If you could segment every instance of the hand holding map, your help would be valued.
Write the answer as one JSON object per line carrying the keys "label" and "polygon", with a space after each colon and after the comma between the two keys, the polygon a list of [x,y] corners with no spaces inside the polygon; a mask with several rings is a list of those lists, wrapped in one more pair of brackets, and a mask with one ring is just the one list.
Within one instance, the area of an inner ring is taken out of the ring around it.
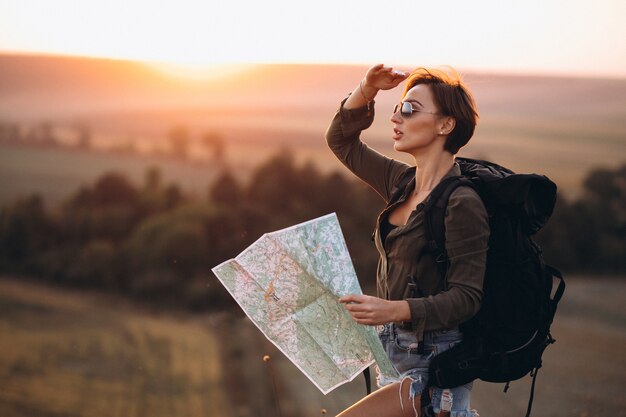
{"label": "hand holding map", "polygon": [[211,269],[248,316],[270,341],[290,359],[324,394],[353,379],[361,372],[375,362],[383,374],[390,377],[398,376],[386,354],[373,327],[356,324],[339,301],[340,296],[362,293],[335,213],[264,235],[234,259],[225,262]]}

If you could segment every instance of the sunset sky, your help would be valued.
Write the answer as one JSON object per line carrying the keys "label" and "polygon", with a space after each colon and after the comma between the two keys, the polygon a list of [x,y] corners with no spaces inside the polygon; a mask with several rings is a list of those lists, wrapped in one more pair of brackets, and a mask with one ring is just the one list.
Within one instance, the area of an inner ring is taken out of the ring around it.
{"label": "sunset sky", "polygon": [[216,65],[246,63],[344,63],[371,64],[379,62],[409,68],[419,65],[436,65],[449,64],[459,68],[504,72],[606,76],[626,78],[626,0],[534,0],[514,1],[492,0],[430,1],[414,0],[382,1],[356,0],[319,0],[306,2],[294,0],[236,1],[81,0],[0,0],[0,52],[34,52],[157,61],[195,65]]}

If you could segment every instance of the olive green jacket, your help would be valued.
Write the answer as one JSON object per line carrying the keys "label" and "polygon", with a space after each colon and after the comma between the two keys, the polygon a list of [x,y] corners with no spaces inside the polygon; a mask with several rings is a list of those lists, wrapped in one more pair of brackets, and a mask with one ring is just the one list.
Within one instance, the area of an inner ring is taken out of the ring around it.
{"label": "olive green jacket", "polygon": [[[445,240],[449,263],[446,279],[443,279],[432,254],[427,252],[424,225],[423,204],[419,204],[411,214],[406,224],[392,229],[383,244],[380,237],[380,221],[396,206],[406,200],[415,187],[415,178],[406,187],[398,201],[384,209],[376,222],[375,243],[380,256],[377,274],[377,292],[379,297],[391,300],[407,300],[410,306],[412,326],[420,341],[424,331],[453,328],[472,317],[480,307],[489,236],[488,217],[482,201],[476,192],[468,187],[458,187],[450,197],[445,216]],[[343,108],[343,101],[326,133],[327,143],[338,159],[356,175],[368,184],[388,203],[396,184],[410,166],[404,163],[387,157],[373,150],[360,140],[360,133],[371,125],[374,117],[373,101],[369,106],[350,110]],[[408,282],[416,281],[420,297],[409,298]],[[460,168],[456,163],[446,176],[460,175]]]}

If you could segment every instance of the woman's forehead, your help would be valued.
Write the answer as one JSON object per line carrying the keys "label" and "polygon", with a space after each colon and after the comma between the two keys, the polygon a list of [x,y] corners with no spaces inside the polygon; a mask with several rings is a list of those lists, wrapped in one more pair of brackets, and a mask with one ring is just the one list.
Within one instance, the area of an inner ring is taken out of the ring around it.
{"label": "woman's forehead", "polygon": [[432,92],[427,84],[418,84],[407,91],[407,92],[403,99],[405,101],[416,100],[425,105],[428,103],[434,104]]}

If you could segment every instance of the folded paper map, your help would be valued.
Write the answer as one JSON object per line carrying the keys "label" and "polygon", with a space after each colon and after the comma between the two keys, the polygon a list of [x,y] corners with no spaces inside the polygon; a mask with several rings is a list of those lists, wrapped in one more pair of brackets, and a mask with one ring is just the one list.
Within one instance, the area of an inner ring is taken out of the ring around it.
{"label": "folded paper map", "polygon": [[264,235],[234,259],[225,262],[211,269],[248,316],[270,341],[292,361],[324,394],[353,379],[366,368],[375,363],[383,374],[390,377],[398,375],[383,349],[374,327],[357,324],[338,300],[343,295],[362,293],[335,213]]}

